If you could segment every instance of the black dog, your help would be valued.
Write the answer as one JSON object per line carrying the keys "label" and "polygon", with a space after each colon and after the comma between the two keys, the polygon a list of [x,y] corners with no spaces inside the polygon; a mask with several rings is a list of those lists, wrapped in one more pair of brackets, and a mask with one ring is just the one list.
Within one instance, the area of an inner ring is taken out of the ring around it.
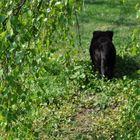
{"label": "black dog", "polygon": [[114,73],[114,69],[116,61],[116,51],[114,46],[112,42],[113,32],[114,31],[97,31],[93,32],[93,37],[91,41],[90,50],[89,49],[90,53],[91,59],[95,69],[99,71],[101,74],[102,75],[108,78],[109,79],[111,79],[113,77]]}

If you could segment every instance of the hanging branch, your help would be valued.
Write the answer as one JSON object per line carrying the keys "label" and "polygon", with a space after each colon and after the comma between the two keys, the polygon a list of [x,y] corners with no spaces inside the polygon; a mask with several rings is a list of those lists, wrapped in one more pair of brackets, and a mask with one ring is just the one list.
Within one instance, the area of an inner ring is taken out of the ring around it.
{"label": "hanging branch", "polygon": [[[19,3],[17,8],[13,9],[13,12],[9,15],[14,16],[18,16],[19,12],[20,12],[23,5],[25,4],[26,0],[21,0],[20,3]],[[6,31],[6,24],[9,16],[8,15],[2,23],[4,31],[5,29]]]}
{"label": "hanging branch", "polygon": [[14,16],[18,16],[18,15],[21,10],[23,5],[25,4],[26,0],[21,0],[19,4],[18,3],[18,7],[13,10],[12,15]]}
{"label": "hanging branch", "polygon": [[78,34],[79,41],[79,45],[82,46],[81,40],[80,27],[78,17],[76,9],[75,12],[76,23]]}

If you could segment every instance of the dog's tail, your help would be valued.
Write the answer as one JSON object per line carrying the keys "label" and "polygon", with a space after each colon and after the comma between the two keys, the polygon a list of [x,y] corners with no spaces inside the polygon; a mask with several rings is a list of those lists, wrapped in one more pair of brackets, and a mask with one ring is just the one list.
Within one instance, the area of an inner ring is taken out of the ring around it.
{"label": "dog's tail", "polygon": [[106,69],[105,64],[106,58],[105,60],[103,53],[102,55],[102,51],[100,55],[101,55],[101,65],[100,72],[101,70],[101,75],[104,76],[106,75]]}

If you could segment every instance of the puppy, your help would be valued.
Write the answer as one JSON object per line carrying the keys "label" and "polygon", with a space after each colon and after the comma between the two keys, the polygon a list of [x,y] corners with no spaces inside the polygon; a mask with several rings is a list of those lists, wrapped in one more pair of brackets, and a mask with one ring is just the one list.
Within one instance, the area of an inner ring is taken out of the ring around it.
{"label": "puppy", "polygon": [[114,69],[116,61],[116,51],[114,46],[112,42],[113,35],[113,31],[94,31],[93,33],[93,37],[91,41],[90,50],[89,48],[90,54],[90,58],[91,56],[92,63],[94,66],[95,70],[98,70],[100,74],[108,78],[109,79],[111,79],[113,77],[114,73]]}

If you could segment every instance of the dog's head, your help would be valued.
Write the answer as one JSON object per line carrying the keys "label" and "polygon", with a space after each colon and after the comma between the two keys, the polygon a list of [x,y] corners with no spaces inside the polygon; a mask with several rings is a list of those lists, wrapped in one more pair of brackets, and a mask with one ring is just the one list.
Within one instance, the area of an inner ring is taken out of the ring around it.
{"label": "dog's head", "polygon": [[93,39],[96,40],[101,37],[105,37],[111,40],[112,42],[113,35],[113,31],[94,31],[93,34]]}

